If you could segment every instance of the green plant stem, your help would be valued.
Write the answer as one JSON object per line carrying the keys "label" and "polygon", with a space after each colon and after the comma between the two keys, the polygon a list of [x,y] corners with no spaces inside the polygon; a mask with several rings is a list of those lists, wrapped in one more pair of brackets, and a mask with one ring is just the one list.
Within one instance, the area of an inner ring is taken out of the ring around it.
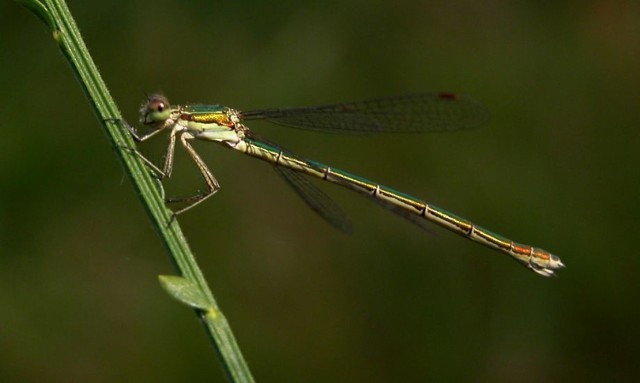
{"label": "green plant stem", "polygon": [[235,340],[227,321],[217,306],[215,300],[176,220],[172,219],[172,212],[166,207],[156,180],[152,178],[144,163],[129,149],[134,147],[133,141],[121,122],[122,117],[85,46],[78,29],[64,0],[18,0],[47,24],[53,33],[53,37],[63,53],[84,90],[105,130],[114,149],[133,185],[154,227],[170,257],[183,279],[187,281],[184,285],[197,290],[195,294],[185,294],[189,296],[198,296],[199,306],[192,306],[201,320],[230,380],[234,382],[252,382],[253,378]]}

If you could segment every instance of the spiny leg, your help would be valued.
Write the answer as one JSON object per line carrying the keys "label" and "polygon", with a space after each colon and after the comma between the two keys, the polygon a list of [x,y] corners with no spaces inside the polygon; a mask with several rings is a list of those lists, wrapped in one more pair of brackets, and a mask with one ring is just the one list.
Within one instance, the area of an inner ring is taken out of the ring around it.
{"label": "spiny leg", "polygon": [[[148,159],[138,151],[135,149],[130,149],[132,153],[136,155],[158,175],[161,180],[165,178],[169,178],[172,172],[173,166],[175,147],[176,133],[176,129],[172,129],[169,138],[169,143],[168,143],[164,158],[163,167],[162,169],[158,168],[152,161]],[[142,137],[141,139],[146,139],[150,137],[154,134],[160,130],[157,130],[147,135]]]}
{"label": "spiny leg", "polygon": [[[121,119],[112,118],[110,119],[105,119],[104,122],[111,122],[115,123],[120,124],[126,128],[129,132],[133,139],[137,142],[142,142],[150,138],[158,133],[164,129],[164,125],[161,129],[154,130],[144,135],[140,136],[137,133],[136,129],[125,120]],[[123,145],[118,146],[131,154],[137,156],[141,160],[151,169],[155,176],[161,180],[167,176],[162,170],[135,148]]]}
{"label": "spiny leg", "polygon": [[137,131],[134,126],[131,125],[124,120],[120,120],[129,132],[133,139],[137,142],[142,142],[154,136],[161,131],[164,130],[165,126],[163,124],[160,128],[152,130],[151,132],[144,134],[141,136],[138,135]]}
{"label": "spiny leg", "polygon": [[170,131],[169,141],[165,155],[163,167],[162,172],[163,177],[170,177],[172,172],[173,166],[175,148],[176,136],[177,132],[175,128]]}
{"label": "spiny leg", "polygon": [[[180,140],[184,148],[195,163],[203,178],[207,187],[207,191],[196,194],[188,197],[174,198],[170,198],[165,201],[169,203],[186,202],[188,205],[174,212],[174,216],[182,213],[201,203],[208,198],[217,192],[220,188],[219,184],[204,162],[186,140],[194,138],[188,133],[184,133],[180,135]],[[173,135],[173,142],[175,142],[175,135]],[[171,168],[167,169],[170,173]]]}
{"label": "spiny leg", "polygon": [[[156,173],[161,180],[165,178],[169,178],[172,172],[175,148],[175,140],[176,130],[174,129],[170,132],[169,141],[164,158],[163,168],[161,169],[137,150],[133,148],[129,148],[130,151],[137,156],[150,168]],[[139,138],[142,140],[145,140],[153,135],[160,130],[158,130]]]}

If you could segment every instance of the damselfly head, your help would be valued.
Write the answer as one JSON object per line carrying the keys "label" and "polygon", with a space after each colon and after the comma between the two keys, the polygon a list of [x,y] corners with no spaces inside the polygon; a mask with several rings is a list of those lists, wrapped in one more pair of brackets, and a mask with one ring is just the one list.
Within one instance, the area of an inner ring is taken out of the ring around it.
{"label": "damselfly head", "polygon": [[139,118],[141,124],[153,126],[154,125],[164,123],[171,114],[171,106],[168,100],[165,96],[158,94],[154,94],[149,96],[145,104],[141,105]]}

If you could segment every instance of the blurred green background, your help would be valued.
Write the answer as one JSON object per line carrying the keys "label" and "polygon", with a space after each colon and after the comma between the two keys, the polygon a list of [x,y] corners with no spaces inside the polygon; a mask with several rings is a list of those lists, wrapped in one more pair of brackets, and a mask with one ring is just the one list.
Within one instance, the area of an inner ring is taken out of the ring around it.
{"label": "blurred green background", "polygon": [[[493,120],[481,129],[451,134],[356,137],[316,134],[258,123],[252,126],[259,134],[309,158],[328,163],[420,197],[522,243],[536,245],[560,255],[568,267],[552,280],[537,276],[501,255],[436,227],[430,236],[354,194],[331,185],[319,185],[346,208],[357,228],[353,237],[337,232],[311,212],[266,164],[212,144],[196,145],[222,185],[222,190],[207,202],[179,219],[258,382],[388,382],[392,381],[555,382],[637,381],[639,376],[638,273],[640,258],[637,244],[639,207],[640,3],[629,1],[359,1],[125,1],[89,2],[74,0],[68,2],[94,59],[128,121],[134,122],[145,92],[163,91],[175,102],[221,103],[243,109],[316,104],[422,91],[452,91],[470,95],[489,108]],[[76,80],[41,22],[17,3],[4,1],[0,6],[0,99],[3,133],[0,151],[0,382],[225,381],[218,363],[193,312],[172,300],[159,287],[156,275],[174,272]],[[185,155],[179,154],[169,195],[200,187],[198,176]],[[143,146],[152,158],[160,159],[163,138]]]}

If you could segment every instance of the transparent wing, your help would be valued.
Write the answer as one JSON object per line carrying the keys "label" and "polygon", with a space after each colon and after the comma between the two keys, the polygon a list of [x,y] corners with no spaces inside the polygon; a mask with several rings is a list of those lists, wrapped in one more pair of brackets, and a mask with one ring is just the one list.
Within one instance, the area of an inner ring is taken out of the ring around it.
{"label": "transparent wing", "polygon": [[276,170],[303,200],[311,208],[330,224],[336,228],[349,234],[353,233],[353,228],[351,222],[343,211],[334,201],[302,175],[291,169],[280,166],[275,166]]}
{"label": "transparent wing", "polygon": [[[313,184],[304,176],[291,169],[276,165],[275,169],[304,201],[313,210],[334,227],[348,234],[353,234],[353,228],[352,224],[347,216],[337,204],[327,195]],[[430,234],[435,234],[428,221],[419,216],[410,213],[392,204],[376,198],[370,198],[371,201],[415,225],[424,231]]]}
{"label": "transparent wing", "polygon": [[486,109],[479,103],[468,97],[449,93],[421,93],[416,94],[320,106],[293,108],[269,109],[241,112],[240,117],[244,120],[265,120],[281,125],[310,130],[339,133],[413,133],[455,130],[474,128],[488,121],[489,115]]}
{"label": "transparent wing", "polygon": [[435,235],[435,232],[432,227],[430,223],[425,219],[417,215],[413,214],[398,207],[390,203],[376,198],[370,197],[370,200],[379,205],[410,222],[418,227],[427,233]]}

